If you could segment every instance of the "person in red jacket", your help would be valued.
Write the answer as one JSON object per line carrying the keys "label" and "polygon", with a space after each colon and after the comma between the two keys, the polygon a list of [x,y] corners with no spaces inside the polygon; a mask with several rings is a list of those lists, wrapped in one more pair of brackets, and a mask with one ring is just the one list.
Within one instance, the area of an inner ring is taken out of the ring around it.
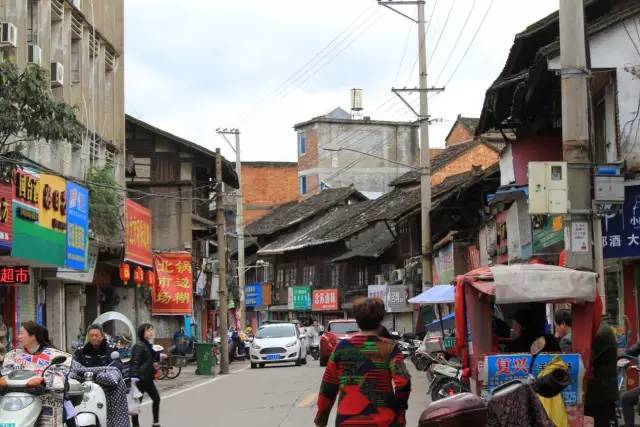
{"label": "person in red jacket", "polygon": [[335,425],[339,427],[354,426],[401,427],[407,426],[405,418],[411,386],[411,380],[406,368],[401,351],[394,341],[379,336],[381,323],[385,314],[384,302],[376,297],[357,300],[353,306],[353,312],[361,332],[353,336],[340,341],[329,360],[324,375],[318,399],[318,410],[315,419],[315,426],[325,427],[336,398],[340,394]]}

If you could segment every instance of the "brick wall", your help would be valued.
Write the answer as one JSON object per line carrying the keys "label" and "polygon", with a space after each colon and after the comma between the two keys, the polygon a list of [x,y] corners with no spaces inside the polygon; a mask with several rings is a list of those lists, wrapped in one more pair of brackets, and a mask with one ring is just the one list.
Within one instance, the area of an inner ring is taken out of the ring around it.
{"label": "brick wall", "polygon": [[443,167],[433,174],[432,179],[432,185],[438,185],[447,177],[471,170],[473,166],[482,166],[483,169],[493,165],[494,164],[499,161],[499,155],[497,152],[483,144],[479,144],[478,146],[470,150]]}
{"label": "brick wall", "polygon": [[244,163],[242,167],[242,187],[244,206],[244,223],[248,224],[267,214],[275,207],[282,204],[297,200],[298,196],[298,169],[296,163],[268,163]]}
{"label": "brick wall", "polygon": [[468,141],[474,137],[462,123],[458,122],[453,130],[447,139],[445,145],[450,146],[462,143]]}
{"label": "brick wall", "polygon": [[[297,135],[296,138],[296,145],[298,153],[298,173],[306,170],[318,168],[319,166],[319,159],[318,136],[317,130],[312,128],[307,128],[304,130],[306,141],[306,151],[305,155],[300,155],[299,148],[297,142]],[[320,192],[318,175],[307,176],[307,193],[304,197],[314,194],[316,194]]]}

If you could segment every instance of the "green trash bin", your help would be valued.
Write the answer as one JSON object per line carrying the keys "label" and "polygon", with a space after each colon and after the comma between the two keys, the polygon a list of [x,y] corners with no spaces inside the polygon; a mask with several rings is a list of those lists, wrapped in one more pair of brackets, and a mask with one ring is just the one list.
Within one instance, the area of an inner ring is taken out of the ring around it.
{"label": "green trash bin", "polygon": [[196,350],[197,372],[198,375],[214,376],[213,367],[215,364],[213,353],[213,343],[196,343]]}

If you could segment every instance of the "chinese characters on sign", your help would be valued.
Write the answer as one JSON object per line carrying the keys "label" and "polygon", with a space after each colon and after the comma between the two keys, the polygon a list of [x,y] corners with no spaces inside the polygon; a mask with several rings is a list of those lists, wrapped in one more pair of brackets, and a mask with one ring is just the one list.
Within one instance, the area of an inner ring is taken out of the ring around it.
{"label": "chinese characters on sign", "polygon": [[178,252],[176,253],[167,253],[155,254],[153,257],[157,279],[152,291],[152,311],[153,315],[192,315],[193,274],[192,273],[191,254],[186,252]]}
{"label": "chinese characters on sign", "polygon": [[0,285],[27,284],[30,282],[30,274],[29,267],[24,266],[5,266],[0,268]]}
{"label": "chinese characters on sign", "polygon": [[262,285],[258,283],[259,284],[245,285],[245,306],[250,308],[255,307],[259,307],[263,305],[262,300]]}
{"label": "chinese characters on sign", "polygon": [[146,266],[151,267],[153,263],[152,244],[152,233],[151,229],[152,225],[151,211],[144,207],[128,199],[125,204],[125,214],[126,218],[125,227],[125,260]]}
{"label": "chinese characters on sign", "polygon": [[411,307],[407,303],[408,298],[408,294],[407,287],[403,285],[391,285],[387,287],[387,291],[386,306],[387,312],[393,313],[396,312],[403,312],[410,311]]}
{"label": "chinese characters on sign", "polygon": [[338,310],[339,301],[338,298],[338,289],[322,289],[318,290],[314,290],[313,294],[312,311],[323,311]]}
{"label": "chinese characters on sign", "polygon": [[11,249],[12,235],[12,205],[13,193],[11,184],[5,183],[0,183],[0,248],[7,249]]}
{"label": "chinese characters on sign", "polygon": [[311,286],[300,286],[291,288],[292,290],[292,303],[291,308],[294,310],[311,310],[312,305],[311,302]]}
{"label": "chinese characters on sign", "polygon": [[606,215],[603,220],[602,228],[603,232],[602,242],[604,258],[616,258],[635,257],[640,256],[640,186],[627,186],[625,189],[625,200],[621,214]]}
{"label": "chinese characters on sign", "polygon": [[[486,356],[487,385],[489,396],[498,385],[517,379],[526,379],[528,373],[531,356],[527,354],[503,354],[497,355]],[[580,359],[580,355],[576,354],[562,354],[561,358],[568,365],[571,382],[562,393],[563,400],[567,406],[576,406],[578,402],[579,391],[578,386],[581,372]],[[536,359],[533,369],[533,375],[536,376],[545,366],[551,362],[556,355],[552,354],[541,354]]]}
{"label": "chinese characters on sign", "polygon": [[88,232],[89,210],[89,193],[87,189],[79,185],[72,182],[67,182],[68,211],[67,226],[66,257],[66,267],[80,271],[86,271],[88,268]]}

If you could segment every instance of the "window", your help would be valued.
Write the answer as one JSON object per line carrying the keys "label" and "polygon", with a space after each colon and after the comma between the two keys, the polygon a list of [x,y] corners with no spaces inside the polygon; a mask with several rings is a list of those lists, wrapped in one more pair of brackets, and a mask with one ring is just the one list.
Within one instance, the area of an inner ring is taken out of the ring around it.
{"label": "window", "polygon": [[111,147],[107,147],[105,151],[105,163],[106,167],[110,168],[115,169],[115,152]]}
{"label": "window", "polygon": [[306,154],[306,140],[304,132],[299,132],[298,135],[298,141],[299,155],[301,156]]}
{"label": "window", "polygon": [[92,139],[90,142],[89,153],[90,163],[90,167],[94,168],[98,168],[99,166],[98,161],[99,163],[100,153],[100,141],[96,140],[97,139]]}
{"label": "window", "polygon": [[298,179],[300,179],[300,194],[303,195],[307,193],[307,178],[306,176],[302,176]]}
{"label": "window", "polygon": [[368,275],[367,268],[363,266],[360,266],[358,270],[358,285],[361,289],[362,288],[366,287],[368,284]]}
{"label": "window", "polygon": [[276,288],[283,288],[285,284],[285,270],[281,268],[279,270],[278,268],[276,283]]}
{"label": "window", "polygon": [[72,67],[71,72],[72,84],[77,84],[81,82],[81,39],[73,39],[71,43],[71,63]]}
{"label": "window", "polygon": [[303,269],[303,284],[313,286],[313,285],[315,281],[315,266],[311,265],[309,266],[304,266]]}
{"label": "window", "polygon": [[340,264],[336,264],[331,266],[331,287],[334,288],[339,288],[341,279],[340,275],[341,271],[341,266]]}

